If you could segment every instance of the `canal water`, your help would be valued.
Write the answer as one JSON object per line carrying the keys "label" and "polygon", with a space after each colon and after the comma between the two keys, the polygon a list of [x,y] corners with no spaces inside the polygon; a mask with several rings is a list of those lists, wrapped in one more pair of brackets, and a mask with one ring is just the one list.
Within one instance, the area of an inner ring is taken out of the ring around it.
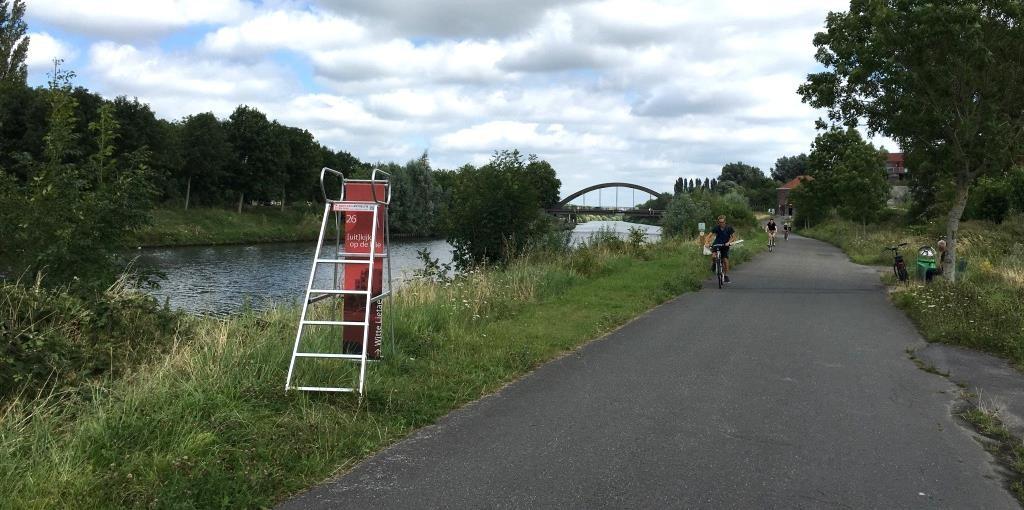
{"label": "canal water", "polygon": [[[137,263],[139,267],[161,270],[167,277],[159,282],[159,288],[149,291],[162,303],[166,301],[173,308],[195,313],[221,315],[237,312],[247,305],[257,309],[267,308],[276,303],[299,303],[305,293],[316,242],[241,245],[139,249]],[[425,249],[442,264],[452,261],[451,245],[442,240],[392,240],[391,252],[392,272],[397,287],[424,266],[417,256],[419,250]],[[660,227],[613,221],[579,224],[572,233],[572,243],[579,244],[601,230],[611,231],[622,237],[628,235],[629,228],[643,228],[648,239],[654,240],[660,236]],[[315,278],[317,284],[329,286],[333,275],[329,265],[322,265]]]}

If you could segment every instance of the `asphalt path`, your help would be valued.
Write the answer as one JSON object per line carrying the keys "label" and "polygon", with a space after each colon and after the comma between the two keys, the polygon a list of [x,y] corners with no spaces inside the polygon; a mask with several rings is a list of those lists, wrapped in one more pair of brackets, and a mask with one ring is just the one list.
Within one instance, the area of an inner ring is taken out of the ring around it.
{"label": "asphalt path", "polygon": [[922,341],[910,322],[889,302],[875,270],[850,263],[838,249],[811,239],[794,237],[733,271],[733,283],[719,291],[709,278],[704,290],[684,295],[645,314],[611,334],[541,368],[499,392],[459,410],[356,466],[352,470],[280,505],[285,508],[1020,508],[1006,489],[993,459],[951,413],[959,389],[945,378],[916,369],[905,349]]}

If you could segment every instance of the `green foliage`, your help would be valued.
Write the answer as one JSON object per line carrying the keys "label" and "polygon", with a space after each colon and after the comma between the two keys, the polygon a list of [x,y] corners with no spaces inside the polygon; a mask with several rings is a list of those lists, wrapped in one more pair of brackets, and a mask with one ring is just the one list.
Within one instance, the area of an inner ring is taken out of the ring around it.
{"label": "green foliage", "polygon": [[795,156],[783,156],[777,159],[775,166],[771,170],[771,178],[781,183],[785,183],[799,176],[808,174],[809,170],[808,156],[805,154],[800,154]]}
{"label": "green foliage", "polygon": [[[185,179],[186,194],[206,198],[205,204],[218,203],[219,194],[218,189],[226,175],[226,167],[231,151],[224,125],[210,112],[187,116],[181,126],[181,144],[188,149],[182,152],[183,158],[182,175]],[[200,199],[198,203],[205,202]],[[193,200],[190,195],[189,201]]]}
{"label": "green foliage", "polygon": [[681,177],[678,177],[674,183],[673,192],[676,196],[677,195],[689,189],[689,185],[687,181]]}
{"label": "green foliage", "polygon": [[173,343],[180,328],[185,327],[179,315],[157,306],[153,299],[139,292],[128,290],[123,280],[93,298],[85,299],[69,292],[64,288],[49,290],[38,285],[24,285],[13,283],[0,283],[0,337],[5,339],[6,347],[0,351],[0,401],[22,391],[33,393],[42,389],[59,389],[81,383],[100,374],[116,375],[147,360]]}
{"label": "green foliage", "polygon": [[132,232],[146,223],[153,193],[145,151],[137,151],[119,160],[113,157],[119,127],[109,104],[102,105],[90,126],[92,147],[90,155],[83,162],[75,162],[73,157],[79,135],[74,130],[76,101],[69,85],[70,75],[59,73],[53,80],[49,94],[51,105],[50,128],[45,137],[44,162],[29,165],[30,179],[22,184],[7,177],[0,189],[4,194],[0,203],[0,223],[4,224],[4,249],[0,254],[0,272],[13,276],[27,275],[49,287],[69,284],[76,290],[93,291],[107,287],[124,269],[124,261],[120,259]]}
{"label": "green foliage", "polygon": [[706,191],[699,191],[692,193],[685,193],[675,196],[667,209],[662,223],[663,231],[666,236],[696,236],[699,222],[704,222],[709,230],[714,225],[718,216],[724,215],[729,223],[735,227],[740,228],[754,225],[755,218],[746,198],[738,192],[732,191],[723,195]]}
{"label": "green foliage", "polygon": [[842,218],[862,222],[873,222],[884,209],[887,195],[889,189],[884,171],[884,158],[881,152],[865,141],[855,129],[842,129],[834,128],[821,133],[815,139],[809,159],[812,181],[802,183],[793,193],[793,201],[801,215],[803,207],[807,208],[799,220],[819,220],[834,209]]}
{"label": "green foliage", "polygon": [[531,184],[525,162],[517,150],[496,151],[490,163],[478,169],[468,166],[461,169],[456,178],[446,219],[446,237],[454,248],[454,255],[457,265],[463,269],[481,264],[506,262],[518,256],[534,236],[542,232],[547,223],[543,217],[537,189]]}
{"label": "green foliage", "polygon": [[1001,174],[1018,160],[1024,135],[1024,94],[1019,93],[1024,75],[1024,2],[1005,0],[955,0],[939,2],[928,0],[910,0],[895,2],[851,2],[849,12],[831,12],[826,19],[826,31],[815,35],[816,58],[826,70],[812,75],[798,90],[812,107],[828,109],[830,120],[852,127],[865,118],[870,131],[883,133],[894,139],[918,166],[925,161],[936,175],[936,188],[953,190],[946,222],[951,260],[956,261],[956,235],[971,185],[979,176]]}
{"label": "green foliage", "polygon": [[528,162],[526,166],[526,178],[529,184],[536,192],[539,202],[540,207],[545,208],[549,208],[555,206],[559,201],[561,182],[557,177],[554,169],[548,162],[540,159],[534,154],[528,155]]}
{"label": "green foliage", "polygon": [[1007,180],[1009,186],[1010,204],[1012,209],[1019,213],[1024,213],[1024,166],[1016,166],[1010,173]]}
{"label": "green foliage", "polygon": [[722,181],[731,181],[742,187],[760,184],[765,178],[764,174],[759,168],[740,162],[729,163],[723,166],[720,177],[718,179],[720,185]]}
{"label": "green foliage", "polygon": [[991,221],[995,223],[1001,223],[1010,211],[1012,188],[1008,180],[985,177],[980,179],[974,187],[968,201],[964,216],[969,219],[978,219]]}
{"label": "green foliage", "polygon": [[24,21],[25,7],[25,0],[14,0],[12,4],[7,0],[0,0],[0,82],[11,82],[24,83],[27,77],[27,68],[26,63],[29,41],[27,34],[27,25]]}
{"label": "green foliage", "polygon": [[439,231],[438,221],[443,197],[441,188],[434,180],[434,173],[431,168],[427,154],[425,152],[419,159],[410,161],[403,166],[393,164],[383,165],[384,170],[392,174],[393,200],[389,210],[389,219],[391,227],[397,232],[419,236],[431,236]]}
{"label": "green foliage", "polygon": [[698,234],[698,222],[704,222],[710,228],[712,218],[710,203],[707,193],[684,193],[676,194],[669,203],[662,221],[663,234],[667,236],[682,236],[693,237]]}

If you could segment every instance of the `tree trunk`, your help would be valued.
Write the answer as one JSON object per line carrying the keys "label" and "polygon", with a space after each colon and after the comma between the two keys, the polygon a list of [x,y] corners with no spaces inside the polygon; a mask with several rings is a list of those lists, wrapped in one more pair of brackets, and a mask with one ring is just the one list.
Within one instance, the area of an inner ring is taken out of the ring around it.
{"label": "tree trunk", "polygon": [[285,208],[286,189],[282,188],[281,208],[281,209],[281,211],[284,212]]}
{"label": "tree trunk", "polygon": [[244,196],[244,192],[240,192],[240,196],[239,199],[237,212],[240,214],[242,213],[242,209]]}
{"label": "tree trunk", "polygon": [[187,183],[186,195],[185,200],[184,209],[187,211],[189,207],[190,197],[191,180],[191,176],[189,176]]}
{"label": "tree trunk", "polygon": [[953,206],[948,215],[947,230],[947,251],[949,255],[949,265],[947,279],[951,282],[955,283],[956,279],[957,257],[957,234],[961,218],[967,202],[969,182],[968,177],[962,176],[957,179],[956,188],[956,196]]}

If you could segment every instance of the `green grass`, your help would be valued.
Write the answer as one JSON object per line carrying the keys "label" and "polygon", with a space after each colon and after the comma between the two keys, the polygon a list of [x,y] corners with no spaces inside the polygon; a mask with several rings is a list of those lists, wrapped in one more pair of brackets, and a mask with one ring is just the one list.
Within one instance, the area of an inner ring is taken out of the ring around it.
{"label": "green grass", "polygon": [[288,208],[282,211],[278,208],[245,209],[240,214],[233,210],[213,208],[169,209],[157,209],[153,211],[153,221],[151,225],[136,234],[135,241],[139,246],[165,246],[221,244],[316,240],[323,211],[319,208]]}
{"label": "green grass", "polygon": [[[930,341],[958,345],[992,353],[1011,361],[1019,367],[1024,365],[1024,243],[1024,217],[1017,216],[997,225],[987,222],[965,222],[960,230],[958,254],[968,261],[966,273],[960,274],[955,285],[940,279],[927,287],[915,279],[909,286],[893,286],[892,300],[915,322],[923,336]],[[843,249],[856,263],[891,265],[891,255],[881,253],[882,246],[909,241],[907,260],[913,279],[917,247],[923,244],[934,245],[942,225],[903,226],[896,223],[884,225],[868,225],[866,231],[861,225],[838,221],[831,221],[800,233],[832,243]],[[886,277],[886,283],[892,284],[894,279]]]}
{"label": "green grass", "polygon": [[[284,393],[283,385],[298,314],[292,307],[230,318],[196,320],[192,339],[175,344],[167,358],[140,367],[118,379],[97,382],[78,391],[10,403],[0,411],[0,490],[5,508],[118,507],[199,508],[267,506],[346,468],[460,406],[493,392],[542,363],[564,354],[682,292],[696,289],[708,275],[707,260],[692,241],[668,240],[640,248],[621,242],[556,255],[540,254],[501,270],[477,271],[451,283],[419,282],[398,292],[386,312],[396,323],[395,339],[385,343],[385,360],[373,365],[368,375],[368,392],[362,402],[349,395]],[[343,363],[308,360],[314,364],[296,367],[301,384],[351,385],[351,370],[338,367]],[[763,234],[754,234],[743,248],[734,250],[734,262],[742,262],[763,245]]]}
{"label": "green grass", "polygon": [[1020,503],[1024,504],[1024,442],[1016,438],[1012,434],[1004,425],[996,412],[981,407],[975,402],[968,402],[966,406],[958,412],[957,416],[973,427],[980,434],[991,441],[983,443],[985,447],[1008,471],[1009,488]]}

